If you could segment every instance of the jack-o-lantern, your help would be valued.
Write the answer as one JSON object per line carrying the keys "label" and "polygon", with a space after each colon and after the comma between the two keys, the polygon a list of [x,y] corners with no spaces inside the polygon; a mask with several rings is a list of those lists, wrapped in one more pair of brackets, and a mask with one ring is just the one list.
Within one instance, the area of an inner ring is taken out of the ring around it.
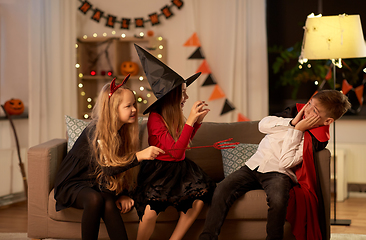
{"label": "jack-o-lantern", "polygon": [[138,74],[139,72],[139,67],[137,63],[130,61],[126,61],[121,64],[121,73],[122,75],[126,75],[131,74],[129,75],[134,76]]}
{"label": "jack-o-lantern", "polygon": [[19,99],[12,99],[7,101],[6,101],[4,105],[4,108],[9,115],[19,115],[23,113],[24,111],[24,106],[23,102]]}

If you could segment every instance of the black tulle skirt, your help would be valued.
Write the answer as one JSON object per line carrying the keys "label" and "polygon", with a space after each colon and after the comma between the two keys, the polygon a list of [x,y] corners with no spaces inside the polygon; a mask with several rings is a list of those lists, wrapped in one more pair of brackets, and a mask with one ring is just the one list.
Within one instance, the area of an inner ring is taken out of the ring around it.
{"label": "black tulle skirt", "polygon": [[171,162],[155,160],[151,161],[144,161],[141,165],[138,177],[138,182],[134,197],[135,201],[135,206],[140,219],[141,220],[147,205],[158,214],[164,211],[169,206],[173,206],[179,211],[186,213],[192,206],[193,203],[197,198],[208,204],[210,203],[213,192],[216,186],[215,182],[196,164],[190,160],[186,159],[178,162]]}

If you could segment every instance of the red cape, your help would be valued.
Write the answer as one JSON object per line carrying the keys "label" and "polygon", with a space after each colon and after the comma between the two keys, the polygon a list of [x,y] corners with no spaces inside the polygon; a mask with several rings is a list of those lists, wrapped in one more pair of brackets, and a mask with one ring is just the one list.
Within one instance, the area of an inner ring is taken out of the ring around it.
{"label": "red cape", "polygon": [[[323,239],[319,225],[318,216],[318,198],[316,194],[317,185],[316,178],[316,173],[314,163],[313,147],[312,138],[309,132],[310,131],[315,138],[321,142],[329,141],[329,126],[321,126],[304,132],[303,160],[302,164],[297,167],[294,171],[298,180],[298,185],[294,186],[290,191],[290,196],[287,211],[287,221],[291,223],[292,232],[297,240],[305,240],[309,239],[314,240],[318,240]],[[298,111],[306,104],[297,104],[297,109]]]}

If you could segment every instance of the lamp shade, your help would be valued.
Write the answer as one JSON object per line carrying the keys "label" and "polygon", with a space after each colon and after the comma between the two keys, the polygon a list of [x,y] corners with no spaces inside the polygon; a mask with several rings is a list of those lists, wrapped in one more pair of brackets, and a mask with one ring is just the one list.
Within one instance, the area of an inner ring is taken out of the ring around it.
{"label": "lamp shade", "polygon": [[312,14],[307,17],[306,23],[304,29],[304,36],[300,59],[328,59],[351,58],[355,58],[366,57],[366,46],[361,25],[360,16],[358,15],[347,15],[345,14],[333,16],[315,16]]}

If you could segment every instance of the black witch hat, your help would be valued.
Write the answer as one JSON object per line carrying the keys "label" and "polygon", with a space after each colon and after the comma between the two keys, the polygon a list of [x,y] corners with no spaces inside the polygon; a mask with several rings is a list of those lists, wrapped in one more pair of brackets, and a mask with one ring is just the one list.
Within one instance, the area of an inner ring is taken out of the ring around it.
{"label": "black witch hat", "polygon": [[158,103],[160,99],[161,99],[172,90],[177,87],[186,82],[187,87],[192,83],[200,76],[201,72],[195,74],[185,80],[178,74],[173,70],[167,66],[162,62],[145,50],[136,44],[134,44],[144,71],[148,81],[157,100],[148,107],[142,114],[145,114],[151,111]]}

